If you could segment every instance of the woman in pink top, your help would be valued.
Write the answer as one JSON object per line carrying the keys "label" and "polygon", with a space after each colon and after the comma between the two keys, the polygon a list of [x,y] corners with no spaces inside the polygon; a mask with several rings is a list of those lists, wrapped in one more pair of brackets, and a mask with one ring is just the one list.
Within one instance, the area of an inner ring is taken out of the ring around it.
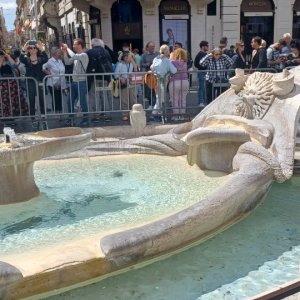
{"label": "woman in pink top", "polygon": [[177,48],[172,54],[171,62],[177,69],[177,73],[171,75],[169,81],[169,88],[170,100],[172,104],[174,117],[171,119],[176,120],[184,120],[184,116],[182,115],[186,113],[186,97],[188,92],[189,86],[187,67],[187,51],[181,48]]}

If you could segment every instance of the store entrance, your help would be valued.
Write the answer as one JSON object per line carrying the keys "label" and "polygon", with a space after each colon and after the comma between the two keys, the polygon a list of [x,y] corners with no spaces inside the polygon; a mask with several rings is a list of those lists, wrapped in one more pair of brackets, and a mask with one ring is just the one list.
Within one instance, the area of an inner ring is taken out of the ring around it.
{"label": "store entrance", "polygon": [[160,44],[168,44],[171,52],[173,50],[175,41],[182,44],[183,48],[187,49],[190,53],[191,48],[191,44],[190,35],[191,35],[190,28],[191,27],[190,20],[190,6],[187,0],[179,0],[175,1],[171,0],[162,0],[159,7],[160,29]]}
{"label": "store entrance", "polygon": [[138,0],[117,0],[112,6],[111,12],[112,18],[113,47],[115,53],[121,50],[124,43],[127,43],[130,47],[132,51],[135,48],[139,49],[140,53],[142,53],[143,45],[142,15],[142,8]]}
{"label": "store entrance", "polygon": [[272,16],[256,16],[250,17],[242,16],[241,19],[241,39],[244,41],[245,45],[245,50],[246,54],[251,54],[252,51],[251,44],[252,37],[259,36],[266,41],[267,45],[267,47],[273,43],[274,43],[273,39],[274,33],[274,17]]}

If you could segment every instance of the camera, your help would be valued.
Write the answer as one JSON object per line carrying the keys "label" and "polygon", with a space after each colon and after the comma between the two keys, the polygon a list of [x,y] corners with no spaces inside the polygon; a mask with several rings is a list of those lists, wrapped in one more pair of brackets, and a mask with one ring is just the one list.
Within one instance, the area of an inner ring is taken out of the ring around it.
{"label": "camera", "polygon": [[287,59],[290,60],[292,60],[296,57],[292,56],[294,55],[290,53],[290,54],[287,55]]}
{"label": "camera", "polygon": [[35,46],[36,44],[36,40],[30,40],[28,43],[29,46]]}
{"label": "camera", "polygon": [[0,56],[6,55],[5,54],[5,53],[1,48],[0,50]]}

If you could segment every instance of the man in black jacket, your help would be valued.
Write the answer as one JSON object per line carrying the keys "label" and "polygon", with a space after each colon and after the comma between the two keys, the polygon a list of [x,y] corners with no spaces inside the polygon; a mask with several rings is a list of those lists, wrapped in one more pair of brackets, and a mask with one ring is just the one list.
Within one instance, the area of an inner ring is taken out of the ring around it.
{"label": "man in black jacket", "polygon": [[199,45],[200,46],[200,50],[198,54],[196,55],[194,63],[195,67],[199,70],[198,75],[199,84],[198,93],[198,102],[199,106],[204,107],[206,102],[205,82],[205,75],[206,73],[204,72],[205,68],[200,65],[200,60],[207,55],[209,45],[207,41],[201,41]]}
{"label": "man in black jacket", "polygon": [[251,63],[251,69],[263,69],[267,68],[267,64],[268,64],[267,58],[266,49],[261,47],[262,42],[262,38],[258,36],[254,36],[251,41],[251,45],[252,49],[253,49],[250,63]]}
{"label": "man in black jacket", "polygon": [[[101,39],[95,38],[91,40],[92,48],[86,52],[89,57],[89,64],[87,69],[87,73],[96,74],[104,74],[102,75],[94,75],[88,76],[89,86],[89,100],[91,111],[100,111],[104,112],[111,111],[112,107],[112,94],[111,90],[108,86],[112,78],[112,69],[112,59],[109,53],[105,48],[104,42]],[[111,118],[106,113],[101,113],[100,116],[104,118],[104,121],[111,121]],[[98,117],[92,120],[93,122],[99,121]],[[96,99],[100,99],[99,103]]]}

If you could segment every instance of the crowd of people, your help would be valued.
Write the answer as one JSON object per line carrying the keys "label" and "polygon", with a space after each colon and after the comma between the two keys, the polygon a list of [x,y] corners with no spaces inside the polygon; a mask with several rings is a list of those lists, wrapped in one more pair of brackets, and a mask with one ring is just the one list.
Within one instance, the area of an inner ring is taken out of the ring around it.
{"label": "crowd of people", "polygon": [[[209,51],[209,42],[202,40],[199,45],[200,50],[193,61],[188,51],[182,47],[181,42],[173,41],[171,47],[167,43],[163,44],[157,53],[153,40],[147,43],[141,56],[139,49],[130,49],[129,45],[125,43],[115,59],[113,51],[105,45],[101,39],[94,38],[91,42],[93,48],[86,50],[84,41],[78,38],[74,40],[72,51],[67,44],[62,44],[58,47],[52,47],[49,58],[41,41],[31,40],[25,43],[21,52],[17,50],[11,55],[0,49],[0,75],[1,117],[28,115],[34,117],[37,111],[44,115],[46,108],[43,96],[45,87],[52,100],[52,112],[59,113],[64,111],[64,101],[67,101],[68,114],[73,115],[78,106],[83,116],[80,126],[88,124],[88,111],[106,112],[112,110],[113,92],[109,89],[113,80],[119,91],[120,105],[119,109],[122,113],[122,120],[127,121],[129,117],[128,112],[137,101],[137,95],[142,93],[143,101],[147,100],[148,108],[152,110],[153,118],[160,114],[162,109],[168,108],[172,112],[173,120],[183,120],[186,112],[186,100],[190,85],[191,78],[189,71],[193,70],[194,65],[198,78],[198,106],[204,106],[210,103],[216,96],[215,87],[219,85],[220,92],[228,88],[228,79],[235,74],[233,70],[237,68],[241,69],[266,71],[272,69],[278,73],[287,67],[300,65],[300,40],[292,39],[291,34],[285,33],[282,38],[267,47],[264,40],[258,36],[254,36],[251,41],[252,53],[245,53],[245,45],[243,41],[238,41],[228,49],[227,37],[221,38],[218,46]],[[132,75],[138,72],[146,72],[144,89],[137,88],[137,80],[131,85]],[[150,78],[151,85],[146,79],[150,73],[156,79],[153,85],[153,77]],[[26,79],[25,83],[21,80],[22,76],[33,78],[37,81]],[[106,121],[110,121],[110,117],[103,113]],[[72,69],[71,74],[67,75],[70,65]],[[92,89],[94,97],[88,96]],[[92,75],[102,73],[107,75],[97,76]],[[48,75],[47,81],[43,82],[43,78]]]}

